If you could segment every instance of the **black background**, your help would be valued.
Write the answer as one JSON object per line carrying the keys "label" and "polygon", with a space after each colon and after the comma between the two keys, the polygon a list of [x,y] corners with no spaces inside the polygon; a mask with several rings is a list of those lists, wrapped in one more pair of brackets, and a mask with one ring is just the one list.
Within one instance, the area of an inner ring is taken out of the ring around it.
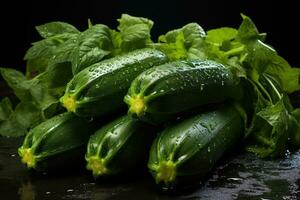
{"label": "black background", "polygon": [[147,1],[139,0],[96,0],[74,1],[60,1],[56,0],[40,1],[1,1],[0,6],[0,43],[0,66],[24,69],[25,65],[23,59],[26,49],[30,48],[30,43],[40,39],[33,26],[52,21],[65,21],[74,25],[81,30],[87,29],[87,19],[90,18],[93,23],[104,23],[115,29],[117,23],[116,19],[120,18],[122,13],[126,13],[137,16],[142,16],[152,19],[155,23],[152,31],[153,39],[171,29],[177,28],[189,22],[197,22],[206,30],[213,28],[224,26],[238,27],[241,21],[240,12],[250,16],[257,25],[260,32],[268,32],[267,42],[276,48],[276,50],[294,66],[300,66],[300,62],[298,58],[299,52],[299,27],[300,11],[296,1],[289,0],[281,1],[248,0],[232,1],[200,0],[196,1],[186,0],[182,1],[156,0]]}

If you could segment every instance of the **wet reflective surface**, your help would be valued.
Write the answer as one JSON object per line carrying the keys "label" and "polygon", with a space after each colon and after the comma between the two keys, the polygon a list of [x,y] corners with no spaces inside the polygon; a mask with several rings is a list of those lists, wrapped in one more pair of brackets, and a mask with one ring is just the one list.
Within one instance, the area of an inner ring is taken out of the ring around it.
{"label": "wet reflective surface", "polygon": [[194,190],[186,192],[183,194],[163,194],[157,190],[149,175],[139,175],[144,178],[137,178],[129,180],[125,177],[120,179],[103,183],[94,181],[90,174],[84,171],[80,172],[64,172],[56,175],[38,174],[27,171],[25,167],[21,164],[17,152],[17,147],[21,145],[22,139],[9,139],[0,137],[0,200],[31,200],[50,199],[61,200],[65,199],[69,200],[96,199],[106,200],[127,199],[133,200],[137,199],[150,200],[186,199],[190,200],[199,199],[221,199],[225,200],[229,199],[250,200],[282,200],[295,200],[300,199],[300,151],[294,152],[288,155],[283,159],[270,161],[266,160],[261,160],[250,154],[243,153],[232,158],[228,158],[226,162],[220,163],[205,182]]}

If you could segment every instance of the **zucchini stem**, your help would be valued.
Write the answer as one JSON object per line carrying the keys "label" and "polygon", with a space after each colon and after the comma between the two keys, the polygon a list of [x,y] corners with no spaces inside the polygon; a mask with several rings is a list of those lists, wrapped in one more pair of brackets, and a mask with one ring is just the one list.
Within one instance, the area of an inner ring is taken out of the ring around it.
{"label": "zucchini stem", "polygon": [[67,110],[69,112],[75,112],[76,108],[76,102],[74,96],[68,95],[64,95],[60,100],[62,104]]}
{"label": "zucchini stem", "polygon": [[108,173],[108,170],[105,165],[105,159],[101,158],[97,156],[92,156],[88,158],[87,159],[87,169],[92,171],[93,172],[93,176],[96,177],[102,175],[104,175]]}
{"label": "zucchini stem", "polygon": [[143,97],[139,95],[138,95],[134,97],[131,97],[129,101],[129,103],[128,101],[130,107],[129,110],[130,113],[135,114],[139,117],[143,115],[146,109],[145,101]]}
{"label": "zucchini stem", "polygon": [[176,177],[176,164],[173,162],[169,160],[168,161],[164,161],[158,164],[155,171],[156,171],[156,176],[155,178],[157,183],[164,182],[165,185],[168,185],[174,182]]}
{"label": "zucchini stem", "polygon": [[32,149],[30,148],[19,148],[18,153],[22,159],[21,158],[22,163],[26,164],[28,168],[34,168],[36,163],[36,161],[35,157],[32,152]]}

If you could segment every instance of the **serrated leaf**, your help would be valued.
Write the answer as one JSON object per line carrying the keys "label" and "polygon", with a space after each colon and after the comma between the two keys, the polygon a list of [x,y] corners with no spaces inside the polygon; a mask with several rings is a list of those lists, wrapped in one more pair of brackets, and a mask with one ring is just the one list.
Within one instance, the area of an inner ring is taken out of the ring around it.
{"label": "serrated leaf", "polygon": [[111,49],[112,49],[112,44],[110,36],[110,30],[107,26],[99,24],[98,25],[94,25],[90,28],[80,34],[75,48],[74,49],[72,56],[72,69],[74,74],[78,73],[78,72],[87,67],[103,59],[103,57],[109,54]]}
{"label": "serrated leaf", "polygon": [[70,33],[63,33],[65,34],[56,35],[52,37],[47,38],[37,42],[33,43],[33,47],[29,48],[25,55],[24,59],[27,60],[26,77],[33,77],[38,74],[45,71],[49,65],[60,62],[64,62],[66,60],[70,58],[67,55],[69,55],[75,46],[70,46],[76,43],[76,39],[78,34]]}
{"label": "serrated leaf", "polygon": [[36,26],[36,28],[39,33],[42,37],[47,38],[55,36],[60,34],[69,33],[74,33],[76,34],[80,32],[75,28],[75,27],[70,24],[64,22],[60,22],[59,21],[55,22],[52,22],[48,23],[38,26]]}
{"label": "serrated leaf", "polygon": [[168,32],[164,35],[161,35],[159,38],[158,48],[164,52],[168,56],[170,60],[191,59],[202,59],[207,57],[205,50],[203,47],[203,42],[205,35],[204,30],[196,23],[190,23],[179,29],[176,29]]}
{"label": "serrated leaf", "polygon": [[48,66],[51,66],[56,64],[68,62],[72,62],[72,58],[74,50],[77,46],[77,45],[79,34],[70,35],[70,36],[68,40],[64,42],[64,44],[57,47],[53,53],[53,54],[52,58],[51,56],[48,62]]}

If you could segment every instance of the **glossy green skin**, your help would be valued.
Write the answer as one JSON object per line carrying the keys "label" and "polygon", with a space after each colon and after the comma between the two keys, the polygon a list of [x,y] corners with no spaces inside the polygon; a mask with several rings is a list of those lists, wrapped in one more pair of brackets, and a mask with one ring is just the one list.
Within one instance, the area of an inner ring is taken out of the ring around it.
{"label": "glossy green skin", "polygon": [[148,167],[155,178],[158,172],[154,170],[157,165],[163,161],[172,161],[176,167],[176,176],[175,180],[167,185],[161,184],[165,187],[172,187],[178,184],[191,184],[206,176],[207,174],[226,151],[232,148],[237,141],[243,137],[243,122],[239,112],[233,107],[228,106],[193,116],[169,126],[156,138],[151,148],[149,161],[148,162]]}
{"label": "glossy green skin", "polygon": [[123,98],[128,90],[132,81],[136,76],[147,69],[166,62],[167,58],[164,54],[159,51],[152,49],[139,49],[126,54],[102,61],[91,66],[83,70],[74,76],[74,78],[68,83],[65,94],[74,96],[76,100],[76,107],[75,114],[82,116],[101,116],[116,110],[124,105]]}
{"label": "glossy green skin", "polygon": [[137,170],[143,169],[146,165],[148,158],[150,147],[157,131],[157,128],[143,122],[137,120],[127,115],[125,115],[111,122],[103,127],[97,131],[91,137],[88,143],[87,151],[86,156],[86,160],[91,157],[97,156],[98,157],[106,160],[106,167],[108,170],[108,174],[103,174],[100,176],[109,176]]}
{"label": "glossy green skin", "polygon": [[63,113],[52,118],[42,123],[34,128],[28,132],[20,149],[23,148],[31,148],[33,154],[36,158],[36,164],[34,169],[40,171],[46,171],[54,169],[70,168],[71,169],[78,168],[78,164],[82,164],[84,160],[84,155],[87,143],[90,136],[95,130],[95,124],[87,121],[86,119],[80,118],[75,115],[71,113]]}
{"label": "glossy green skin", "polygon": [[[230,71],[221,64],[207,60],[203,61],[197,60],[192,61],[179,61],[167,63],[150,69],[142,73],[133,81],[124,101],[129,104],[131,98],[138,95],[142,96],[144,99],[146,107],[144,114],[138,117],[141,119],[154,124],[164,122],[177,116],[181,116],[184,112],[189,111],[197,107],[204,105],[221,102],[227,99],[239,97],[241,92],[238,82]],[[134,116],[136,114],[128,112]]]}

